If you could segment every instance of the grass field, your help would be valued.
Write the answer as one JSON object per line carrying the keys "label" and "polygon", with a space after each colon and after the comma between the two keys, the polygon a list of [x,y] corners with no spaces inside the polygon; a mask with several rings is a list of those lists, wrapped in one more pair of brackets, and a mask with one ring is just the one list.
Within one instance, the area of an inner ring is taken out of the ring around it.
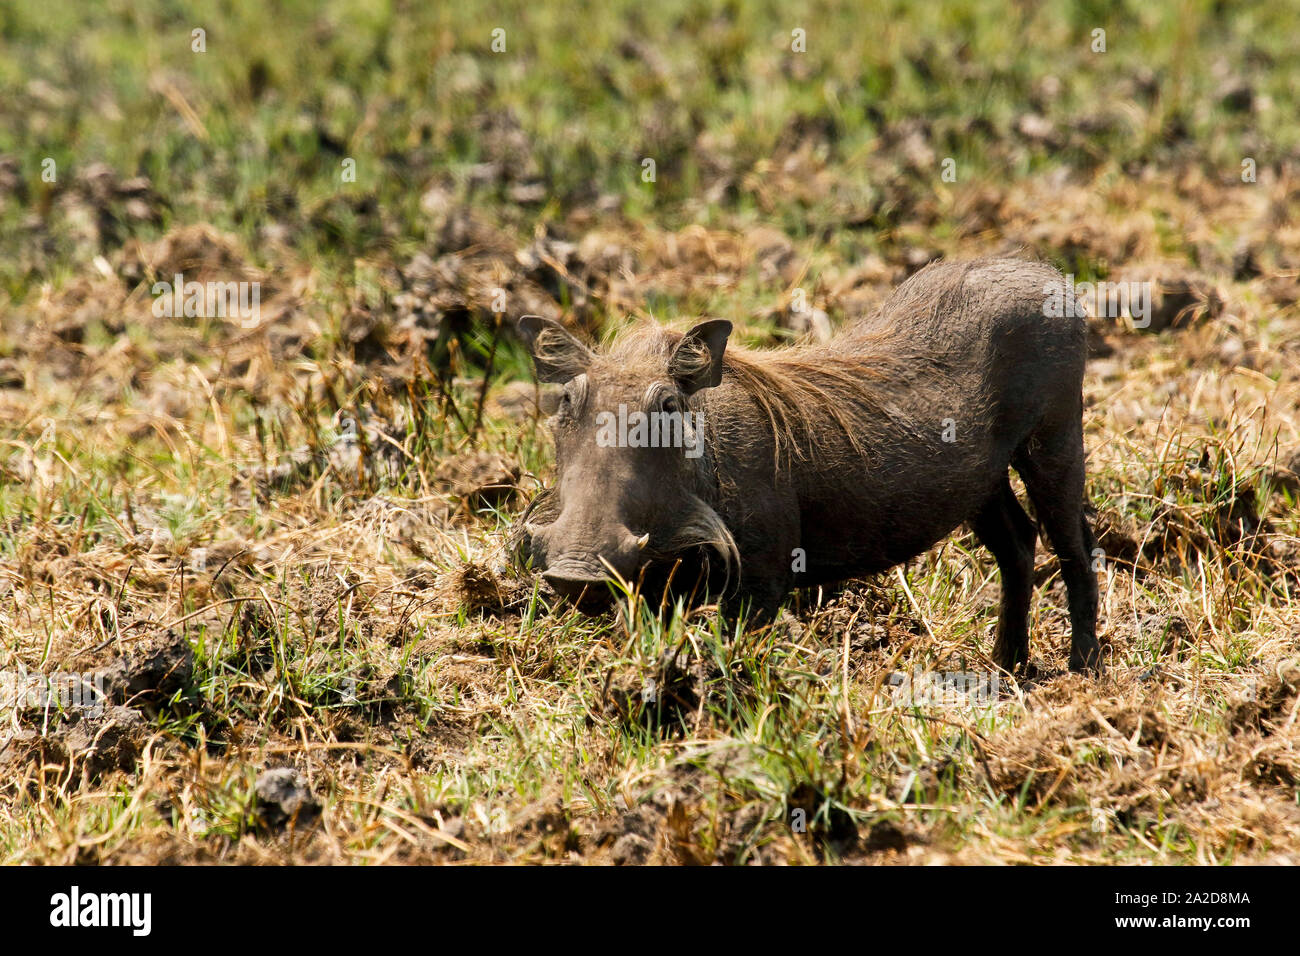
{"label": "grass field", "polygon": [[[6,687],[69,690],[73,675],[101,674],[112,705],[99,714],[68,706],[68,693],[13,694],[0,713],[0,862],[1300,863],[1300,90],[1300,10],[1278,3],[504,3],[339,2],[48,0],[0,6],[0,674]],[[966,531],[892,573],[792,599],[776,623],[755,627],[705,608],[660,615],[633,599],[603,617],[579,614],[505,559],[505,531],[554,468],[516,318],[531,312],[601,338],[639,315],[686,324],[705,315],[731,319],[739,343],[774,347],[863,315],[928,260],[993,254],[1045,259],[1082,281],[1149,282],[1154,298],[1149,329],[1124,317],[1095,319],[1084,397],[1089,499],[1104,555],[1100,628],[1110,666],[1098,681],[1065,673],[1069,624],[1056,556],[1039,545],[1032,623],[1035,676],[968,699],[899,695],[899,680],[987,671],[999,591],[996,564]],[[175,276],[257,290],[255,315],[186,309]]]}

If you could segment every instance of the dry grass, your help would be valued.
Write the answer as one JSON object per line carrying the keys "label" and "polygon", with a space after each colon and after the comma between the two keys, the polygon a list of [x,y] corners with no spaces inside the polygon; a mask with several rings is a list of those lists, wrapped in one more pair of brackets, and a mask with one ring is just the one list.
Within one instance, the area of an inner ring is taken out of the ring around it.
{"label": "dry grass", "polygon": [[[1040,549],[1033,646],[1042,676],[981,707],[909,708],[881,693],[893,672],[986,670],[996,570],[968,536],[950,540],[897,575],[798,608],[769,629],[732,632],[708,611],[661,622],[633,606],[605,619],[553,611],[533,580],[502,568],[503,527],[544,469],[545,447],[525,391],[495,388],[472,437],[480,391],[394,349],[365,364],[345,339],[316,356],[276,354],[299,329],[328,326],[330,316],[289,308],[251,334],[229,324],[164,324],[112,278],[90,276],[82,300],[105,299],[131,333],[102,345],[69,332],[68,288],[48,294],[28,324],[11,330],[25,387],[3,392],[8,445],[3,626],[9,670],[90,671],[117,663],[142,676],[120,700],[146,719],[71,736],[55,716],[23,712],[7,759],[5,858],[15,861],[815,860],[824,857],[902,861],[1233,861],[1296,857],[1298,557],[1294,477],[1284,465],[1300,445],[1295,309],[1273,304],[1267,279],[1216,282],[1217,312],[1158,336],[1102,325],[1086,385],[1090,486],[1107,554],[1100,624],[1112,666],[1099,683],[1062,674],[1068,627],[1054,557]],[[680,282],[743,282],[745,238],[698,234],[638,239],[685,256]],[[259,811],[252,784],[262,768],[298,768],[320,811],[277,829]],[[233,243],[205,230],[193,255],[231,257]],[[1005,242],[1044,226],[1021,213],[1007,215]],[[356,443],[338,441],[346,417],[362,423]],[[174,669],[145,667],[160,645]],[[808,812],[807,834],[789,825],[800,807]],[[1073,210],[1057,204],[1049,219],[1069,224]],[[653,705],[642,699],[651,678],[662,691]]]}
{"label": "dry grass", "polygon": [[[325,120],[306,132],[275,58],[221,86],[208,74],[155,76],[168,106],[166,140],[21,194],[0,155],[0,222],[27,224],[0,240],[0,672],[105,673],[114,706],[101,716],[9,706],[0,730],[0,862],[1300,862],[1300,168],[1281,124],[1275,150],[1257,140],[1292,105],[1259,61],[1233,54],[1259,95],[1246,111],[1200,107],[1207,77],[1077,68],[1046,78],[994,66],[1018,34],[985,15],[973,51],[908,45],[944,33],[923,19],[853,43],[880,43],[790,64],[760,45],[786,25],[645,24],[660,40],[625,47],[597,93],[561,20],[555,42],[520,41],[553,70],[490,71],[464,50],[390,50],[391,78],[358,66],[356,107],[388,104],[386,89],[434,91],[354,117],[381,184],[320,186],[338,159]],[[969,535],[959,534],[895,573],[799,598],[773,626],[720,620],[710,607],[660,617],[626,600],[616,614],[585,617],[558,605],[534,577],[504,567],[507,524],[552,474],[525,358],[507,320],[525,312],[558,318],[598,336],[632,319],[720,316],[760,347],[819,332],[877,305],[901,279],[934,256],[1028,255],[1088,278],[1158,280],[1152,331],[1097,319],[1085,391],[1090,503],[1105,553],[1100,630],[1110,668],[1097,682],[1067,675],[1068,620],[1056,560],[1042,545],[1032,623],[1035,674],[980,703],[901,700],[891,689],[902,674],[989,673],[997,569]],[[261,323],[153,315],[151,284],[182,271],[187,279],[262,281]],[[654,133],[662,183],[621,194],[628,122]],[[296,160],[228,169],[223,144],[243,121]],[[43,88],[23,89],[35,136],[70,136],[71,110]],[[1194,45],[1215,32],[1188,27],[1172,47],[1136,53],[1172,63],[1209,61]],[[154,115],[156,97],[116,90],[132,123]],[[326,56],[342,43],[324,22],[304,57]],[[1243,183],[1234,150],[1254,144],[1259,181]],[[574,136],[560,103],[594,101]],[[1057,70],[1056,23],[1033,22]],[[957,184],[938,179],[941,155],[961,157]],[[896,92],[885,113],[856,76]],[[439,147],[458,153],[410,188]],[[246,9],[230,35],[264,33]],[[20,121],[0,110],[0,151]],[[105,63],[138,61],[105,40]]]}

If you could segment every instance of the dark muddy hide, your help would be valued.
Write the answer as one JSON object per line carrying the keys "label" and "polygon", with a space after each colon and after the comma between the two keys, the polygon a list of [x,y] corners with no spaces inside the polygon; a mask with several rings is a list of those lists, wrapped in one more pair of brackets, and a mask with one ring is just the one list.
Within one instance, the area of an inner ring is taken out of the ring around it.
{"label": "dark muddy hide", "polygon": [[1046,301],[1060,301],[1065,279],[1048,265],[1014,260],[981,260],[929,266],[904,283],[874,317],[849,324],[830,343],[759,352],[726,348],[731,323],[713,319],[684,334],[642,325],[595,352],[553,322],[529,316],[520,323],[541,380],[564,386],[550,423],[557,450],[557,482],[537,496],[511,534],[513,548],[561,593],[585,602],[607,596],[611,579],[701,598],[708,594],[771,613],[791,590],[879,572],[922,553],[966,521],[998,562],[1004,586],[993,659],[1008,672],[1027,660],[1036,530],[1012,492],[1008,468],[1017,469],[1061,563],[1072,619],[1071,669],[1097,671],[1095,542],[1083,511],[1084,479],[1081,384],[1086,350],[1085,318],[1050,316]]}

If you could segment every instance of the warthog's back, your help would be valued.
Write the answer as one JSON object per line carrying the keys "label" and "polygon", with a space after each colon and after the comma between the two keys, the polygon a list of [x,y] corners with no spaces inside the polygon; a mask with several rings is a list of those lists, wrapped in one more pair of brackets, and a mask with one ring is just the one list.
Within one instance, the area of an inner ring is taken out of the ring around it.
{"label": "warthog's back", "polygon": [[1051,265],[1012,259],[985,259],[966,262],[932,264],[906,281],[876,314],[851,325],[831,347],[844,353],[901,358],[910,368],[927,369],[896,395],[901,409],[923,421],[937,408],[945,408],[953,422],[982,430],[993,443],[1013,448],[1042,416],[1063,401],[1078,409],[1087,345],[1087,327],[1084,318],[1048,316],[1047,301],[1060,295],[1066,279]]}
{"label": "warthog's back", "polygon": [[984,501],[1005,475],[1015,451],[1044,419],[1052,415],[1079,416],[1087,331],[1083,319],[1045,316],[1044,301],[1065,279],[1048,265],[1015,260],[933,264],[904,283],[877,314],[851,325],[825,347],[773,354],[772,366],[815,377],[814,366],[860,376],[857,386],[824,385],[822,391],[838,418],[824,418],[802,459],[788,469],[797,499],[812,582],[888,567],[926,549],[968,518],[972,501]]}
{"label": "warthog's back", "polygon": [[876,314],[862,319],[847,328],[835,346],[850,351],[927,354],[941,360],[954,369],[975,368],[996,380],[993,384],[1013,384],[1004,381],[1009,366],[1021,368],[1020,379],[1041,376],[1055,380],[1066,370],[1077,369],[1080,378],[1086,353],[1086,322],[1081,318],[1048,316],[1045,303],[1058,296],[1066,281],[1059,271],[1047,264],[1010,259],[984,259],[957,263],[940,262],[926,267],[904,282]]}

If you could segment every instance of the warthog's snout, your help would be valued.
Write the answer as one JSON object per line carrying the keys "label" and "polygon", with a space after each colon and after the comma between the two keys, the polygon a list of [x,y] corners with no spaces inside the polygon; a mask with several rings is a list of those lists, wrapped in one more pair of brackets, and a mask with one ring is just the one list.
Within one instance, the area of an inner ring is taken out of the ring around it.
{"label": "warthog's snout", "polygon": [[[597,599],[608,596],[607,584],[618,579],[634,584],[643,563],[648,534],[636,535],[625,527],[617,526],[608,532],[573,532],[563,517],[553,526],[533,530],[549,557],[542,576],[559,593],[567,597]],[[597,545],[592,547],[594,535],[600,534]]]}

